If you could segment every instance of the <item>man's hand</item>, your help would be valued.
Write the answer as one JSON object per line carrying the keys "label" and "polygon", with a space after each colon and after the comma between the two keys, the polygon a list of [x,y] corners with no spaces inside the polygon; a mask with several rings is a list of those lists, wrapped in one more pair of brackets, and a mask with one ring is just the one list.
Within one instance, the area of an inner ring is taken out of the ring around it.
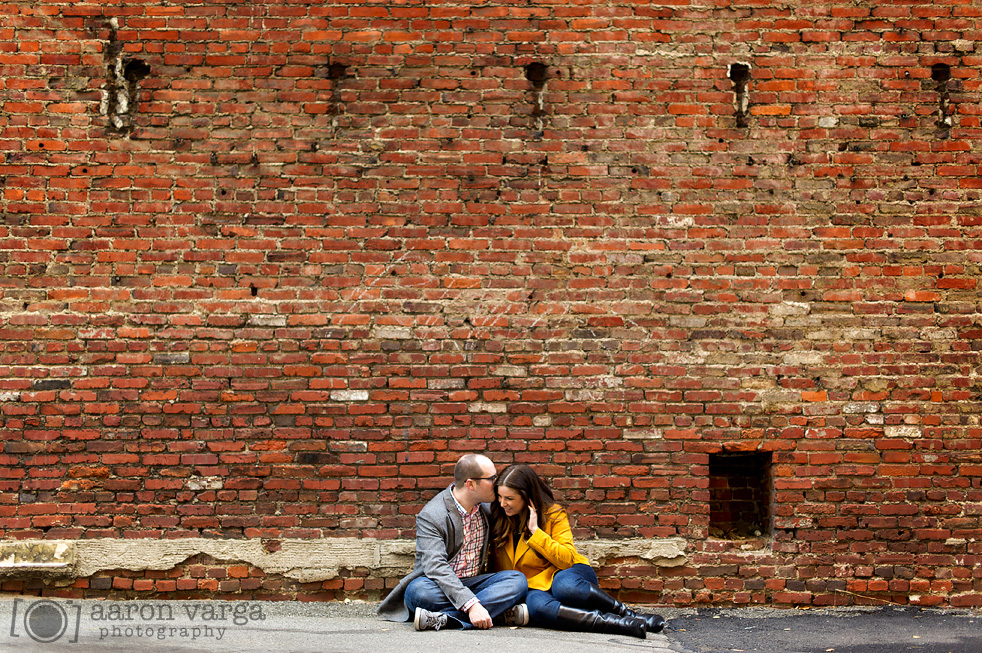
{"label": "man's hand", "polygon": [[492,627],[492,618],[485,608],[477,601],[468,611],[469,619],[473,626],[479,629],[488,629]]}

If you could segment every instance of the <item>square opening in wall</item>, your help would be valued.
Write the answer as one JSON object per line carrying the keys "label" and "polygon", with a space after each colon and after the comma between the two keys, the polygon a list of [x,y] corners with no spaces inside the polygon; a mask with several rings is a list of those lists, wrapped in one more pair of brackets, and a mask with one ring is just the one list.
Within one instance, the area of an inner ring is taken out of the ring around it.
{"label": "square opening in wall", "polygon": [[771,536],[771,468],[772,456],[770,452],[730,453],[710,454],[709,468],[710,478],[710,522],[709,533],[711,537],[733,540],[767,537]]}

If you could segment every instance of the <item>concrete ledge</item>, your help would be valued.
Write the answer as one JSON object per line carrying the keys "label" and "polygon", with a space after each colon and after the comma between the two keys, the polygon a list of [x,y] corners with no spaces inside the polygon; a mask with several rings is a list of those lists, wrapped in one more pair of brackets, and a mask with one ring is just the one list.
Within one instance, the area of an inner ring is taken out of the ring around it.
{"label": "concrete ledge", "polygon": [[[415,550],[413,541],[342,538],[310,540],[288,539],[271,541],[256,539],[239,540],[198,538],[169,540],[149,539],[105,539],[62,541],[27,540],[0,544],[0,576],[88,577],[98,572],[119,569],[134,571],[172,569],[197,554],[204,554],[223,562],[245,562],[271,574],[280,575],[301,582],[315,582],[337,578],[341,569],[368,568],[372,577],[400,577],[412,568]],[[684,538],[661,540],[634,539],[613,541],[593,540],[577,545],[594,565],[601,566],[609,559],[631,557],[641,558],[659,566],[678,566],[686,563]]]}
{"label": "concrete ledge", "polygon": [[75,548],[71,542],[30,540],[26,541],[8,541],[0,542],[0,578],[19,577],[23,576],[34,577],[70,577],[74,575],[75,560]]}
{"label": "concrete ledge", "polygon": [[590,540],[577,544],[578,550],[590,560],[591,564],[597,567],[602,567],[609,559],[637,557],[661,567],[678,567],[687,563],[687,558],[685,554],[686,540],[682,538],[652,539],[635,538],[624,540]]}
{"label": "concrete ledge", "polygon": [[86,577],[103,570],[122,569],[134,571],[147,569],[158,570],[171,569],[197,554],[205,554],[223,562],[246,562],[270,574],[280,575],[301,582],[313,582],[337,578],[341,569],[369,568],[384,576],[412,566],[414,555],[413,542],[398,540],[384,540],[349,538],[310,540],[289,539],[270,541],[255,539],[238,540],[193,538],[172,540],[113,539],[81,540],[74,542],[78,557],[77,576]]}

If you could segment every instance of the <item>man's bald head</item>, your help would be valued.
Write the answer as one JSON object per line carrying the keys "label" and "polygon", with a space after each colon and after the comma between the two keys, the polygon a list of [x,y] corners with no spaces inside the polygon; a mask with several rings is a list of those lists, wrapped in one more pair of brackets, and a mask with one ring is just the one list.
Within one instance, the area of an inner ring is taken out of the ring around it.
{"label": "man's bald head", "polygon": [[493,470],[493,462],[485,456],[480,454],[466,454],[457,461],[454,471],[454,482],[457,487],[463,487],[465,483],[468,479],[478,479],[486,476],[485,472],[489,466]]}

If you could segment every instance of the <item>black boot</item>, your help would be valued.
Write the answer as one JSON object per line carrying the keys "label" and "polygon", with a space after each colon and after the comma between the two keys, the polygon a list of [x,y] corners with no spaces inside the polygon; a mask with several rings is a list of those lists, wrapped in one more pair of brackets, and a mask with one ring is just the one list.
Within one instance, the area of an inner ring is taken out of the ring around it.
{"label": "black boot", "polygon": [[566,606],[560,606],[557,617],[559,627],[565,630],[577,632],[593,632],[611,634],[625,635],[642,639],[646,638],[645,624],[642,619],[611,614],[607,614],[596,611],[586,611]]}
{"label": "black boot", "polygon": [[626,617],[632,617],[644,621],[646,632],[657,633],[664,629],[665,621],[662,615],[637,613],[607,594],[597,587],[591,585],[587,608]]}

